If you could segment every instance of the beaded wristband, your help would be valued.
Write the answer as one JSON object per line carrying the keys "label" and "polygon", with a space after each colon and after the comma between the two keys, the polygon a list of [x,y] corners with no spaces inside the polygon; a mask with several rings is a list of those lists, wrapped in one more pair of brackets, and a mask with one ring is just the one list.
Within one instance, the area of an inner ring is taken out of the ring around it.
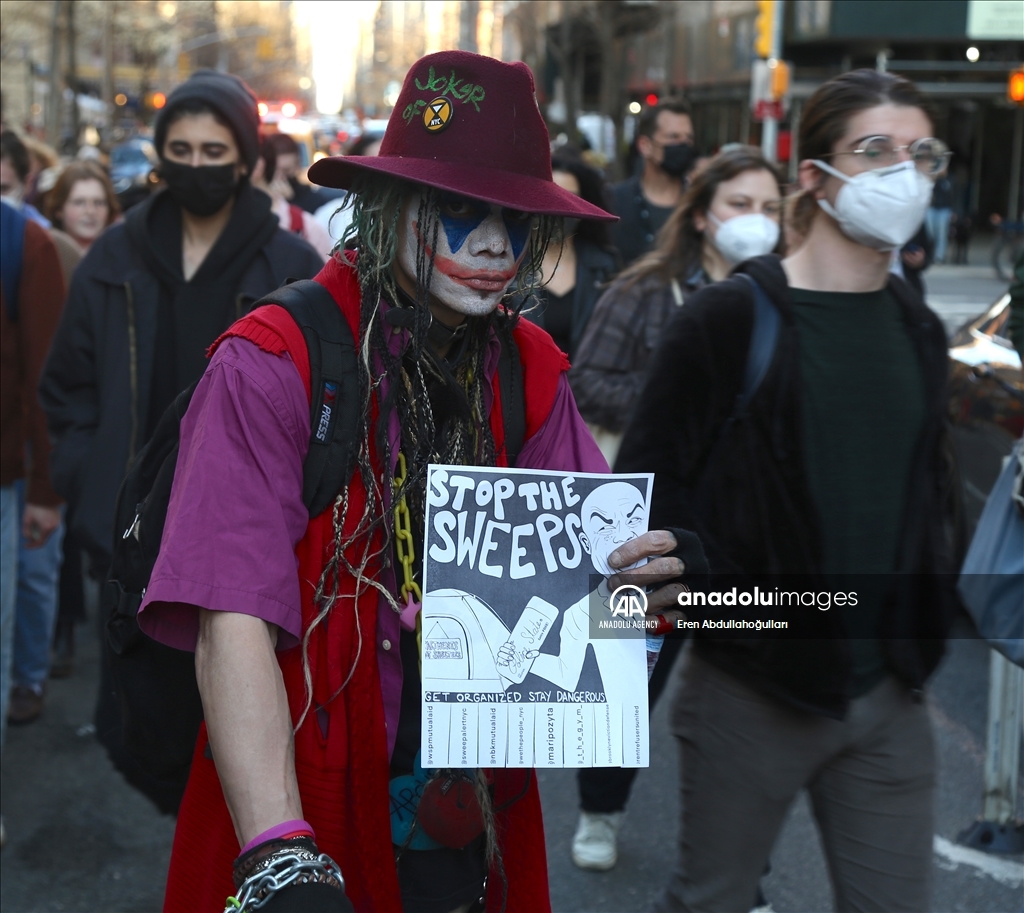
{"label": "beaded wristband", "polygon": [[311,826],[304,820],[289,820],[281,823],[263,832],[252,839],[241,850],[238,856],[243,856],[249,851],[260,844],[272,840],[281,840],[301,836],[306,836],[315,841],[315,834]]}
{"label": "beaded wristband", "polygon": [[236,895],[227,897],[224,913],[250,913],[263,907],[277,891],[294,885],[316,883],[326,885],[344,892],[344,880],[339,867],[329,856],[319,853],[315,845],[306,838],[298,838],[295,842],[307,845],[280,848],[257,862],[243,879],[235,872]]}

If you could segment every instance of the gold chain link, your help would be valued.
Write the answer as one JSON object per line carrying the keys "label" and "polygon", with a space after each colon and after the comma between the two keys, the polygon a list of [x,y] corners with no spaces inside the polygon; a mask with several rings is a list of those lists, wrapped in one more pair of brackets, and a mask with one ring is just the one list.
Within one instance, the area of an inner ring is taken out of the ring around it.
{"label": "gold chain link", "polygon": [[407,602],[412,594],[417,602],[423,600],[420,588],[413,578],[413,570],[415,559],[415,548],[412,530],[411,517],[404,492],[402,488],[407,478],[407,466],[404,454],[399,450],[396,470],[393,481],[393,490],[397,500],[394,509],[394,522],[397,556],[402,569],[403,580],[400,587],[400,594]]}
{"label": "gold chain link", "polygon": [[[402,569],[403,580],[399,591],[408,606],[414,596],[416,602],[422,602],[422,594],[419,586],[412,577],[415,558],[415,547],[412,532],[411,518],[403,486],[407,478],[407,464],[404,454],[399,450],[396,469],[393,481],[393,495],[396,499],[394,510],[394,524],[397,556]],[[418,612],[415,620],[420,672],[422,678],[422,612]]]}

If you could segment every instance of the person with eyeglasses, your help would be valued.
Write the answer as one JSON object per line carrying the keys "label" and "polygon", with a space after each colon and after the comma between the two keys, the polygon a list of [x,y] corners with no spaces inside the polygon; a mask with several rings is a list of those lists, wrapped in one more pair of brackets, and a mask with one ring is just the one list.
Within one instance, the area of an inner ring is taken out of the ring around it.
{"label": "person with eyeglasses", "polygon": [[[789,200],[789,223],[803,242],[783,259],[772,253],[740,263],[730,278],[696,291],[665,328],[632,424],[627,428],[615,467],[619,472],[654,471],[651,525],[695,529],[706,549],[713,588],[720,573],[734,574],[765,591],[800,590],[830,595],[828,604],[745,608],[693,606],[684,610],[701,627],[684,649],[671,725],[680,747],[681,830],[675,867],[657,910],[747,910],[780,828],[798,792],[807,788],[822,839],[838,910],[926,910],[931,862],[936,764],[923,689],[940,658],[956,604],[947,507],[952,499],[951,469],[945,464],[947,346],[942,324],[911,287],[889,272],[891,256],[917,232],[950,154],[936,138],[923,96],[911,82],[891,74],[859,69],[822,84],[805,105],[800,127],[799,192]],[[703,627],[703,620],[789,619],[789,629],[741,636]],[[767,370],[746,406],[737,410],[752,347],[769,339]],[[773,341],[764,330],[774,313],[778,329]]]}

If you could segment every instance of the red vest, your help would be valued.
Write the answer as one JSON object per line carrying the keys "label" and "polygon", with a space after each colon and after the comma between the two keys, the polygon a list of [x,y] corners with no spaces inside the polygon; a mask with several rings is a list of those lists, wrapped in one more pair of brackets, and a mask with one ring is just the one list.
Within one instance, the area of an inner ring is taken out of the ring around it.
{"label": "red vest", "polygon": [[[346,574],[339,584],[341,597],[332,612],[329,628],[320,625],[311,637],[308,651],[314,707],[324,707],[329,718],[325,736],[312,709],[295,735],[295,764],[304,818],[314,827],[319,848],[338,862],[345,878],[347,895],[359,913],[399,913],[401,904],[391,837],[385,716],[376,656],[377,592],[369,586],[355,599],[355,581]],[[221,913],[227,896],[234,893],[230,868],[239,848],[212,759],[206,757],[207,733],[202,725],[175,835],[164,907],[166,913]],[[506,913],[546,913],[550,908],[542,816],[534,771],[496,770],[494,802],[500,849],[508,882]],[[526,440],[538,431],[550,413],[561,373],[569,362],[542,329],[522,320],[514,331],[522,363],[526,403]],[[284,309],[268,305],[239,320],[224,335],[245,337],[269,353],[290,355],[310,393],[310,371],[306,344],[297,326]],[[331,508],[311,520],[296,550],[301,583],[303,631],[315,615],[312,593],[333,548]],[[360,295],[354,271],[332,258],[315,279],[332,293],[358,339]],[[306,705],[301,647],[277,653],[295,723]],[[494,373],[490,425],[500,452],[497,465],[506,465],[498,372]],[[361,517],[366,494],[356,474],[349,488],[349,518]],[[502,881],[493,869],[488,880],[487,911],[501,910]],[[379,574],[379,565],[370,565],[368,575]],[[343,533],[350,534],[353,518]],[[357,567],[356,554],[348,556]]]}

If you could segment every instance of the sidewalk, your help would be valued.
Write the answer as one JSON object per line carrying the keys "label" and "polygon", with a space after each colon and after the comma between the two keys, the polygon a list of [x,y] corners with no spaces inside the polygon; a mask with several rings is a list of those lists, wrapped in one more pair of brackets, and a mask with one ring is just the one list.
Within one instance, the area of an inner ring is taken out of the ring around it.
{"label": "sidewalk", "polygon": [[972,239],[967,265],[948,264],[935,264],[923,273],[926,303],[942,318],[947,334],[951,335],[964,323],[986,310],[1007,290],[1008,284],[998,278],[990,262],[992,235],[981,235]]}
{"label": "sidewalk", "polygon": [[161,909],[175,820],[160,815],[148,800],[127,785],[110,764],[93,731],[92,720],[98,685],[99,661],[95,610],[90,607],[90,620],[76,629],[78,653],[73,677],[50,683],[43,718],[25,727],[8,727],[0,788],[8,841],[0,857],[0,908],[6,913],[34,911],[141,911],[152,913]]}

